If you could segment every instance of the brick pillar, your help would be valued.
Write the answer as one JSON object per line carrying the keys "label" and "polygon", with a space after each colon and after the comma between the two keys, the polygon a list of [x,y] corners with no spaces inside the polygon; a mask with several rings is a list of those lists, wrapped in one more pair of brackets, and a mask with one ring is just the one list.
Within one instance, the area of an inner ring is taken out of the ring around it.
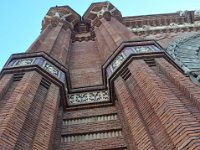
{"label": "brick pillar", "polygon": [[[3,96],[3,94],[4,96],[7,91],[12,81],[12,79],[13,75],[11,74],[6,74],[8,75],[4,75],[0,80],[0,98],[1,100]],[[1,109],[1,105],[0,107]]]}
{"label": "brick pillar", "polygon": [[130,93],[126,85],[121,77],[118,77],[115,81],[114,83],[117,96],[117,97],[122,108],[124,113],[124,118],[126,118],[128,124],[131,132],[130,134],[132,135],[134,141],[131,142],[136,144],[138,150],[146,149],[151,150],[156,150],[155,144],[153,141],[141,115],[136,105],[133,101],[133,98]]}
{"label": "brick pillar", "polygon": [[40,150],[48,149],[48,150],[52,149],[53,141],[53,136],[56,123],[56,119],[58,108],[59,101],[60,97],[59,92],[59,87],[53,84],[51,84],[48,92],[47,97],[44,104],[43,109],[41,113],[40,122],[39,120],[38,126],[35,132],[35,136],[33,142],[33,149],[38,149],[36,150],[42,149]]}
{"label": "brick pillar", "polygon": [[65,23],[60,22],[54,27],[50,24],[45,28],[37,39],[31,46],[27,51],[28,53],[37,52],[44,52],[50,55],[55,59],[61,63],[61,64],[66,65],[66,63],[68,55],[71,42],[71,29],[64,24]]}
{"label": "brick pillar", "polygon": [[101,23],[102,24],[98,27],[94,27],[94,31],[96,35],[97,43],[99,46],[99,53],[101,56],[103,61],[105,61],[116,49],[122,42],[132,40],[137,37],[134,34],[128,30],[126,26],[125,26],[115,18],[113,16],[108,22],[104,17],[99,20]]}
{"label": "brick pillar", "polygon": [[[7,91],[4,95],[0,102],[0,103],[4,102],[4,104],[0,111],[0,147],[3,149],[13,149],[17,141],[17,139],[20,133],[27,114],[32,102],[34,98],[34,96],[37,90],[42,77],[37,73],[37,72],[34,71],[26,73],[25,74],[21,80],[17,83],[16,84],[14,89],[12,86],[12,91]],[[7,77],[10,78],[10,75]],[[5,79],[6,77],[7,75],[5,75]]]}
{"label": "brick pillar", "polygon": [[[200,125],[198,121],[194,118],[192,114],[188,112],[184,105],[172,92],[158,76],[147,66],[143,60],[135,60],[130,64],[128,68],[129,68],[133,78],[137,81],[136,86],[140,87],[141,88],[143,92],[143,96],[147,101],[162,124],[167,134],[173,143],[174,146],[178,149],[187,149],[193,147],[194,149],[194,147],[199,149],[198,144],[200,141],[199,137],[200,135]],[[155,126],[157,125],[156,123]]]}

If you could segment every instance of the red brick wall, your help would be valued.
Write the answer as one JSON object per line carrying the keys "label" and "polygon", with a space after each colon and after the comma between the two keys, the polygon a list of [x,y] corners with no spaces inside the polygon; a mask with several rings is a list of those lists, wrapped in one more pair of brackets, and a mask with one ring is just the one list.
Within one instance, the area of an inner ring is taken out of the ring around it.
{"label": "red brick wall", "polygon": [[[35,148],[40,149],[51,149],[53,140],[56,120],[57,110],[58,104],[60,100],[59,95],[59,90],[58,86],[54,85],[53,83],[49,83],[45,80],[43,80],[41,75],[35,71],[31,71],[21,75],[21,79],[15,75],[10,74],[6,74],[1,78],[0,82],[4,81],[4,88],[1,88],[2,97],[0,103],[0,149],[33,149]],[[49,91],[48,88],[48,84],[50,84]]]}
{"label": "red brick wall", "polygon": [[[131,63],[128,67],[131,73],[131,75],[127,80],[123,80],[120,76],[115,82],[115,87],[118,99],[123,111],[124,118],[125,118],[131,132],[134,141],[138,149],[150,149],[144,147],[152,147],[152,149],[185,149],[197,147],[199,140],[197,137],[200,133],[199,134],[200,123],[199,118],[200,114],[198,106],[198,99],[195,100],[187,94],[192,91],[184,92],[192,86],[197,91],[198,87],[192,83],[163,58],[159,59],[156,59],[157,66],[153,67],[149,67],[144,61],[140,60],[136,60]],[[141,141],[141,146],[140,144],[138,141]],[[197,103],[192,103],[195,101]],[[196,96],[197,98],[198,92]]]}
{"label": "red brick wall", "polygon": [[72,87],[73,88],[89,86],[102,85],[102,78],[101,67],[102,63],[96,46],[96,42],[92,41],[87,41],[89,42],[84,41],[82,42],[76,42],[72,44],[72,48],[70,52],[70,76]]}
{"label": "red brick wall", "polygon": [[[107,132],[111,132],[121,130],[123,131],[120,121],[118,117],[118,113],[115,106],[103,106],[105,107],[94,108],[69,110],[65,112],[64,111],[63,121],[67,121],[70,120],[71,124],[67,123],[67,124],[63,123],[61,135],[63,136],[61,137],[70,136],[75,138],[76,135],[83,135],[96,134],[93,136],[100,136],[100,134],[104,134]],[[94,150],[101,149],[122,149],[127,147],[126,143],[124,139],[124,135],[119,135],[121,136],[102,138],[98,139],[89,139],[91,140],[85,139],[77,139],[74,141],[66,141],[62,140],[60,148],[62,150],[66,149],[75,150],[79,149],[80,150],[90,149]],[[103,117],[108,116],[110,115],[117,115],[115,119],[112,118],[111,120],[103,119]],[[100,120],[96,118],[96,119],[93,117],[100,117]],[[85,121],[80,121],[81,119],[85,119]],[[80,141],[75,141],[78,140]]]}

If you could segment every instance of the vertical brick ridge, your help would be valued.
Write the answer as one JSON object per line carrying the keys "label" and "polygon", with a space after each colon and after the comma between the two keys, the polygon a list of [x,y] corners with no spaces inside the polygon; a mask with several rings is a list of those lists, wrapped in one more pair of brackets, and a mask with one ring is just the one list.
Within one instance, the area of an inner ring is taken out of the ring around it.
{"label": "vertical brick ridge", "polygon": [[196,106],[192,101],[191,99],[186,96],[175,86],[173,82],[167,78],[165,74],[163,74],[163,73],[157,66],[156,68],[152,68],[154,71],[160,78],[175,96],[184,104],[186,109],[191,113],[196,120],[200,123],[200,112]]}
{"label": "vertical brick ridge", "polygon": [[59,54],[60,54],[58,59],[61,59],[63,63],[63,65],[65,65],[68,69],[69,61],[68,63],[69,59],[69,55],[71,54],[69,54],[71,46],[72,41],[71,38],[71,33],[72,33],[70,29],[67,29],[67,31],[65,31],[65,35],[63,39],[62,38],[63,42],[61,46],[61,49]]}
{"label": "vertical brick ridge", "polygon": [[38,51],[38,49],[44,41],[45,39],[46,37],[47,39],[47,36],[51,30],[52,28],[51,24],[50,26],[49,24],[41,33],[38,37],[33,43],[27,50],[26,52],[31,53],[29,52],[34,52]]}
{"label": "vertical brick ridge", "polygon": [[9,85],[7,90],[1,99],[0,104],[0,113],[2,109],[3,109],[7,102],[10,98],[13,92],[17,86],[17,84],[20,82],[18,81],[14,81],[9,84],[11,85]]}
{"label": "vertical brick ridge", "polygon": [[133,101],[133,99],[131,95],[122,78],[120,77],[118,77],[114,82],[116,93],[120,105],[121,105],[124,112],[125,118],[127,118],[127,119],[131,133],[135,143],[136,143],[137,147],[137,149],[141,149],[155,150],[157,149],[154,144],[152,139],[146,127],[145,126],[144,121],[141,116],[141,115]]}
{"label": "vertical brick ridge", "polygon": [[191,81],[188,77],[185,76],[175,68],[163,58],[156,58],[155,60],[157,65],[159,68],[166,76],[178,89],[194,103],[196,107],[200,110],[200,87],[199,87],[193,83]]}
{"label": "vertical brick ridge", "polygon": [[40,81],[41,81],[41,77],[37,72],[33,71],[29,72],[24,75],[21,81],[17,81],[19,82],[4,106],[0,111],[0,147],[3,148],[13,149],[14,147],[20,132],[21,132],[22,127],[29,109],[39,85]]}
{"label": "vertical brick ridge", "polygon": [[48,89],[41,84],[39,86],[33,101],[31,104],[31,107],[30,107],[23,125],[22,130],[19,135],[17,141],[15,148],[16,149],[27,149],[25,150],[31,149],[32,145],[32,141],[34,137],[35,131],[37,127],[37,126],[40,116],[43,106],[44,102]]}
{"label": "vertical brick ridge", "polygon": [[58,150],[60,148],[61,140],[61,134],[62,126],[63,122],[62,124],[63,120],[63,109],[64,108],[60,107],[57,115],[56,126],[54,134],[55,134],[54,139],[53,150]]}
{"label": "vertical brick ridge", "polygon": [[131,94],[132,94],[134,102],[136,105],[139,111],[144,119],[145,124],[146,124],[152,138],[155,144],[158,149],[173,149],[175,148],[173,143],[165,130],[161,122],[151,106],[142,90],[138,85],[137,87],[137,81],[133,78],[135,77],[131,77],[125,82],[128,84],[126,84],[129,89]]}
{"label": "vertical brick ridge", "polygon": [[146,65],[144,61],[140,60],[140,61],[136,60],[138,61],[133,61],[129,66],[129,68],[136,81],[138,81],[137,83],[144,92],[144,94],[162,123],[164,126],[166,131],[173,142],[177,149],[188,148],[191,146],[197,145],[200,141],[199,137],[200,135],[200,125],[192,115],[187,110],[181,102],[172,94],[168,88],[154,72]]}
{"label": "vertical brick ridge", "polygon": [[53,58],[58,60],[58,61],[64,65],[66,64],[67,56],[71,40],[70,38],[71,36],[71,30],[68,28],[66,32],[62,27],[60,34],[59,34],[57,39],[54,45],[50,54]]}
{"label": "vertical brick ridge", "polygon": [[104,38],[105,37],[109,40],[105,40],[109,48],[109,51],[112,52],[115,47],[116,49],[117,45],[114,40],[113,38],[105,27],[105,25],[104,27],[103,25],[99,27]]}
{"label": "vertical brick ridge", "polygon": [[53,134],[54,134],[53,130],[55,129],[56,119],[58,108],[58,104],[60,99],[59,92],[59,87],[52,83],[48,91],[47,97],[46,97],[42,112],[41,113],[40,118],[37,129],[36,130],[34,139],[32,145],[33,145],[32,149],[37,149],[37,150],[41,149],[42,150],[47,149],[51,150],[52,149],[53,141]]}
{"label": "vertical brick ridge", "polygon": [[13,80],[13,74],[7,74],[3,76],[0,80],[0,106],[1,108],[1,103],[2,99],[10,87],[11,84]]}
{"label": "vertical brick ridge", "polygon": [[[102,18],[101,20],[102,24],[107,30],[113,39],[113,40],[116,44],[118,47],[123,41],[123,37],[122,39],[121,35],[119,35],[118,30],[115,30],[114,28],[115,24],[110,24],[110,21],[106,21],[105,18]],[[111,20],[113,19],[112,17]]]}
{"label": "vertical brick ridge", "polygon": [[131,131],[128,124],[127,123],[127,117],[123,117],[125,116],[125,111],[124,113],[123,108],[119,103],[119,101],[115,101],[115,106],[117,109],[118,114],[117,112],[120,121],[122,125],[122,130],[125,138],[123,139],[126,141],[127,145],[127,149],[134,150],[138,150],[136,146],[136,144],[131,134]]}
{"label": "vertical brick ridge", "polygon": [[60,22],[57,26],[52,28],[48,34],[48,35],[42,43],[40,47],[38,47],[37,52],[42,51],[43,51],[49,54],[51,51],[58,37],[58,36],[60,33],[63,26],[62,22],[61,24]]}
{"label": "vertical brick ridge", "polygon": [[108,43],[107,44],[106,40],[102,34],[100,30],[100,28],[96,28],[95,26],[94,32],[95,30],[96,37],[96,41],[99,54],[101,57],[102,62],[104,62],[107,58],[108,57],[106,52],[109,52],[110,50]]}

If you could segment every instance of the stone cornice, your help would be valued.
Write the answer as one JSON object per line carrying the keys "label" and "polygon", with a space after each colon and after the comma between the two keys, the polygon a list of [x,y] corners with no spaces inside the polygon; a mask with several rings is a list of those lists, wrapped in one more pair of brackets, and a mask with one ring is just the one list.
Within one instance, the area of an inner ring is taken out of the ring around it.
{"label": "stone cornice", "polygon": [[200,21],[196,21],[193,23],[187,23],[181,24],[171,23],[170,25],[162,26],[149,26],[145,25],[142,27],[138,28],[134,28],[128,27],[128,29],[134,33],[148,34],[150,32],[160,32],[175,31],[190,30],[200,30]]}

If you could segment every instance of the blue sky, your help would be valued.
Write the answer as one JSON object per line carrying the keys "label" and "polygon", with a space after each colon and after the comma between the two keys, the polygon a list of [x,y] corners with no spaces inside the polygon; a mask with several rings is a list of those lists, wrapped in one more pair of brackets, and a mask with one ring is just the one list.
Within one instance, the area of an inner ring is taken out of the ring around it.
{"label": "blue sky", "polygon": [[[41,29],[41,23],[42,19],[47,12],[49,8],[57,5],[60,6],[64,5],[68,5],[77,12],[81,15],[84,13],[91,3],[96,2],[100,2],[100,0],[1,0],[0,5],[1,22],[0,27],[0,69],[1,69],[11,54],[25,52],[26,50],[33,42],[39,34]],[[114,5],[121,11],[123,16],[131,16],[151,14],[175,12],[179,10],[200,10],[200,0],[136,0],[109,0]]]}

